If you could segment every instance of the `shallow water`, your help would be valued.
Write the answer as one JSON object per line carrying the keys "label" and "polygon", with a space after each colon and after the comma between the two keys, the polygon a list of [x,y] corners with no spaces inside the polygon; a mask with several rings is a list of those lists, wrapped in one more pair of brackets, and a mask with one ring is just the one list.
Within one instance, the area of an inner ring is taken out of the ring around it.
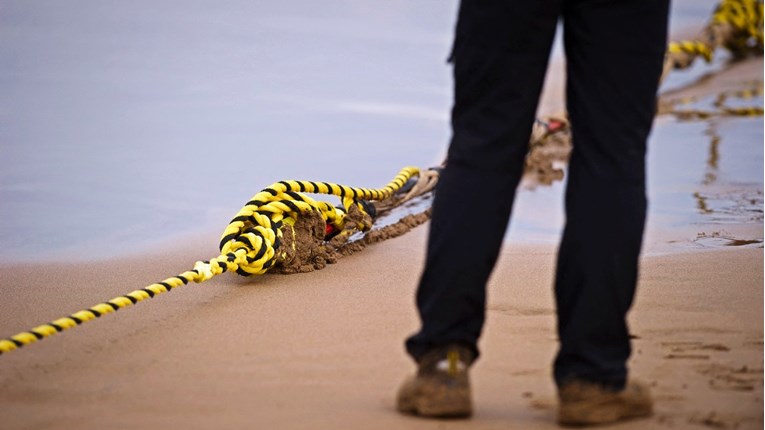
{"label": "shallow water", "polygon": [[[649,195],[651,199],[649,222],[655,231],[661,231],[665,244],[654,242],[651,250],[658,252],[668,251],[667,243],[674,243],[676,249],[695,249],[722,246],[751,246],[762,247],[763,199],[763,118],[728,117],[705,121],[684,122],[662,117],[655,129],[652,149],[655,154],[649,154]],[[671,161],[682,157],[684,163],[679,167]]]}
{"label": "shallow water", "polygon": [[[649,143],[648,164],[648,194],[649,204],[646,249],[647,253],[660,253],[724,245],[741,245],[762,246],[763,198],[763,121],[761,117],[726,117],[708,121],[680,121],[664,115],[656,121]],[[564,185],[559,182],[550,187],[538,187],[532,190],[519,193],[508,237],[512,242],[557,243],[565,220],[562,199]],[[738,237],[736,232],[743,226],[751,225],[745,237]],[[752,243],[735,242],[744,240]]]}
{"label": "shallow water", "polygon": [[448,136],[449,68],[445,66],[456,4],[433,0],[424,2],[392,1],[383,8],[376,2],[340,1],[320,2],[265,2],[235,1],[217,3],[141,1],[115,4],[98,1],[53,2],[4,2],[0,10],[0,58],[7,59],[0,74],[0,258],[15,260],[110,256],[174,235],[222,228],[243,203],[262,188],[279,179],[315,179],[371,187],[387,183],[405,164],[430,165],[437,160]]}
{"label": "shallow water", "polygon": [[[446,63],[458,2],[441,0],[372,2],[355,0],[270,2],[237,0],[215,3],[138,1],[123,3],[78,0],[69,2],[16,0],[0,4],[0,158],[0,258],[6,261],[104,258],[131,252],[197,231],[221,230],[247,198],[276,179],[316,179],[372,188],[386,183],[403,165],[431,166],[441,160],[447,140],[451,89],[450,70]],[[524,241],[551,240],[562,221],[559,196],[563,185],[521,192],[510,237]],[[673,29],[706,21],[714,1],[674,1]],[[689,172],[687,180],[694,180],[695,167],[685,165],[686,154],[678,154],[676,169]],[[736,123],[724,134],[750,133]],[[672,205],[688,203],[685,194]],[[550,208],[542,212],[531,209],[541,205]],[[653,183],[653,189],[665,189],[663,183]],[[731,146],[722,148],[726,158]]]}

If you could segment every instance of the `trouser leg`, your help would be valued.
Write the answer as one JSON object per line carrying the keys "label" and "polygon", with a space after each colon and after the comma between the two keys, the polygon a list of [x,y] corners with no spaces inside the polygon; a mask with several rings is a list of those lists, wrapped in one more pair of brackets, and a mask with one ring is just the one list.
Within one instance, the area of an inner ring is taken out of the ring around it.
{"label": "trouser leg", "polygon": [[566,224],[559,252],[555,288],[560,346],[554,367],[555,380],[559,385],[571,379],[584,379],[619,388],[623,387],[627,374],[626,362],[631,352],[626,315],[633,301],[638,273],[638,261],[646,215],[645,168],[646,143],[655,111],[656,95],[666,43],[668,0],[590,1],[567,1],[564,6],[564,34],[567,62],[567,102],[572,128],[573,144],[566,195]]}
{"label": "trouser leg", "polygon": [[425,267],[419,283],[416,299],[422,325],[420,331],[406,341],[407,350],[416,359],[432,348],[451,343],[461,343],[478,354],[477,343],[484,321],[485,311],[486,283],[496,261],[509,218],[516,187],[522,174],[524,160],[559,13],[560,2],[556,0],[513,1],[503,0],[486,1],[464,0],[460,7],[454,53],[455,102],[452,113],[452,136],[446,166],[441,176],[434,200]]}

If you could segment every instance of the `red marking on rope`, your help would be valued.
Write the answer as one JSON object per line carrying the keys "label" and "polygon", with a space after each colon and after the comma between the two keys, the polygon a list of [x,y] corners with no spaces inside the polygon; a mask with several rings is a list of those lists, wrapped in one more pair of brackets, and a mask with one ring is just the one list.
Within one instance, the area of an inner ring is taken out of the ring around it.
{"label": "red marking on rope", "polygon": [[564,122],[553,119],[551,119],[548,124],[548,131],[551,133],[558,131],[563,128],[564,124]]}

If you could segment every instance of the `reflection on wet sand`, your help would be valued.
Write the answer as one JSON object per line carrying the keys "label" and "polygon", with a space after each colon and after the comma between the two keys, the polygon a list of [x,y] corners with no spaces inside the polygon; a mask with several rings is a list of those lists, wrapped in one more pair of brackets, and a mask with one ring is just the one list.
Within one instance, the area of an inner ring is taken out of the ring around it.
{"label": "reflection on wet sand", "polygon": [[709,234],[702,232],[698,234],[696,239],[693,242],[698,245],[705,247],[718,247],[722,246],[739,247],[747,247],[745,246],[761,248],[763,241],[760,239],[738,239],[727,233],[716,231]]}
{"label": "reflection on wet sand", "polygon": [[717,176],[719,153],[719,146],[721,138],[716,129],[716,123],[714,120],[710,120],[706,132],[705,130],[705,135],[710,136],[709,157],[707,161],[707,171],[703,182],[706,186],[712,184],[717,180]]}
{"label": "reflection on wet sand", "polygon": [[658,114],[663,115],[667,114],[672,115],[681,120],[710,119],[717,117],[734,116],[763,116],[762,102],[763,90],[762,82],[750,82],[740,89],[728,91],[722,91],[715,95],[702,97],[694,96],[660,100],[658,108]]}
{"label": "reflection on wet sand", "polygon": [[[393,2],[383,14],[375,2],[324,1],[321,8],[310,7],[314,2],[250,2],[238,0],[212,10],[201,2],[174,8],[172,1],[157,9],[154,1],[92,7],[86,2],[40,8],[16,1],[0,14],[0,51],[13,60],[1,81],[0,174],[0,256],[7,261],[60,260],[103,258],[158,247],[195,232],[217,232],[244,197],[278,179],[318,179],[376,187],[404,164],[427,166],[440,162],[448,135],[448,108],[451,101],[450,69],[443,62],[450,48],[458,1],[449,1],[435,8],[428,2]],[[536,190],[520,193],[513,220],[521,242],[557,242],[563,221],[561,198],[569,143],[556,134],[548,146],[533,147],[528,166],[538,180],[525,182]],[[726,73],[736,79],[736,89],[752,88],[762,72],[739,67],[752,60],[734,62],[722,49],[709,64],[698,60],[688,69],[670,75],[662,84],[662,93],[679,95],[690,86],[706,86]],[[672,30],[678,38],[692,37],[709,18],[717,0],[673,1]],[[552,52],[550,75],[563,79],[563,45],[559,37]],[[553,113],[562,106],[563,84],[551,85],[548,104],[541,114]],[[725,108],[743,109],[738,99],[726,99]],[[694,211],[691,193],[684,193],[682,204]],[[721,165],[708,180],[716,185],[724,169]]]}
{"label": "reflection on wet sand", "polygon": [[[715,192],[713,186],[718,184],[720,178],[721,148],[723,137],[719,130],[721,122],[732,116],[758,116],[762,114],[762,82],[755,87],[738,91],[726,91],[714,96],[686,100],[665,102],[665,106],[671,106],[664,113],[673,115],[680,121],[703,121],[706,126],[702,134],[708,138],[709,146],[704,175],[697,191],[692,193],[699,214],[710,215],[712,221],[724,223],[762,221],[762,189],[741,188],[742,184],[738,180],[736,189]],[[732,145],[731,151],[741,150],[742,144],[734,131],[727,138],[726,145]],[[679,104],[695,105],[686,109],[677,109]],[[750,121],[761,124],[761,119],[757,118]],[[737,139],[740,147],[735,148]],[[750,179],[756,182],[754,174]],[[748,241],[737,240],[736,243]]]}
{"label": "reflection on wet sand", "polygon": [[[684,97],[665,95],[659,103],[657,120],[649,149],[649,185],[650,217],[654,230],[662,231],[661,238],[651,238],[654,243],[671,244],[672,249],[729,246],[761,246],[762,230],[757,228],[763,221],[762,163],[762,127],[763,93],[762,81],[745,80],[730,88]],[[523,188],[532,192],[520,193],[514,222],[523,228],[512,227],[511,239],[518,241],[554,242],[558,236],[563,217],[562,210],[550,216],[551,199],[559,199],[568,158],[572,147],[570,133],[568,127],[532,142],[528,156]],[[689,89],[698,83],[691,80]]]}
{"label": "reflection on wet sand", "polygon": [[702,229],[691,242],[703,248],[725,246],[749,246],[762,247],[762,231],[736,232],[730,231],[728,227],[763,223],[762,166],[745,162],[748,157],[761,159],[756,148],[761,146],[762,137],[752,140],[749,131],[762,128],[762,117],[734,118],[730,116],[750,115],[754,112],[762,112],[762,91],[759,87],[759,105],[737,106],[725,103],[733,99],[752,99],[752,91],[746,90],[735,93],[727,93],[697,101],[697,103],[708,103],[711,98],[715,111],[698,109],[694,115],[675,115],[679,122],[703,122],[705,127],[701,134],[708,141],[704,169],[701,179],[693,187],[692,196],[695,202],[696,216],[692,223]]}
{"label": "reflection on wet sand", "polygon": [[694,192],[694,197],[697,201],[697,207],[700,212],[706,214],[712,213],[714,212],[710,209],[706,203],[706,197],[702,196],[699,192]]}

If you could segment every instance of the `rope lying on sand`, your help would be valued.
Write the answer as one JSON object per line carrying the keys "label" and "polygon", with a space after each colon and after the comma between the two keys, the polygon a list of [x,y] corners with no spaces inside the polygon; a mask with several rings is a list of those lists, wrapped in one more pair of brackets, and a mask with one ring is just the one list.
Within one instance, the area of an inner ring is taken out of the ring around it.
{"label": "rope lying on sand", "polygon": [[[203,282],[227,271],[234,271],[245,276],[262,274],[268,271],[290,273],[314,270],[356,251],[371,243],[397,236],[429,220],[429,209],[407,216],[388,226],[372,230],[374,217],[399,207],[416,197],[428,195],[438,183],[438,169],[423,170],[407,166],[389,184],[379,189],[356,188],[331,183],[307,181],[282,181],[273,184],[254,196],[239,212],[225,229],[220,245],[221,254],[210,260],[197,262],[192,269],[164,280],[20,333],[0,341],[0,355],[189,283]],[[698,40],[673,43],[669,45],[665,70],[688,67],[698,55],[710,61],[716,47],[724,47],[739,57],[751,52],[762,54],[763,38],[762,0],[723,0],[709,24]],[[526,173],[533,172],[540,182],[547,183],[562,179],[563,171],[553,163],[566,161],[571,146],[569,124],[564,114],[537,119],[533,127],[526,164]],[[763,94],[760,87],[759,92],[741,93],[727,93],[719,96],[714,105],[719,110],[714,113],[675,109],[682,101],[667,104],[665,111],[683,117],[701,117],[712,115],[762,115],[762,108],[738,108],[725,106],[725,100],[734,97],[745,98]],[[341,207],[314,200],[302,193],[335,195],[341,198]],[[353,241],[349,239],[358,232],[365,234],[361,239]]]}
{"label": "rope lying on sand", "polygon": [[724,48],[733,54],[737,59],[750,54],[762,55],[763,47],[763,2],[759,0],[722,0],[713,14],[709,23],[696,39],[669,43],[664,68],[664,77],[673,69],[682,69],[690,66],[696,58],[701,57],[707,62],[712,62],[714,53],[717,48]]}
{"label": "rope lying on sand", "polygon": [[[319,232],[318,240],[324,247],[340,253],[353,233],[369,231],[379,206],[380,213],[389,210],[415,197],[432,191],[437,181],[437,173],[428,170],[424,173],[415,167],[405,167],[390,183],[379,189],[358,188],[324,182],[302,181],[282,181],[273,184],[254,196],[239,212],[225,229],[220,245],[221,255],[207,261],[198,261],[193,269],[145,287],[20,333],[0,341],[0,354],[8,352],[126,307],[192,282],[201,283],[229,270],[246,276],[263,274],[273,267],[281,267],[284,272],[297,271],[317,256],[297,251],[297,242],[318,239],[298,234],[300,227],[310,221]],[[316,201],[303,193],[335,195],[341,198],[342,206],[337,207],[325,202]],[[399,221],[410,224],[414,222],[410,219]]]}
{"label": "rope lying on sand", "polygon": [[[696,39],[670,43],[666,53],[662,80],[673,70],[684,69],[690,66],[696,58],[701,57],[707,62],[711,62],[717,49],[725,49],[732,53],[734,58],[738,59],[751,55],[763,55],[763,0],[722,0],[713,13],[709,22]],[[553,129],[546,129],[537,124],[534,129],[526,162],[525,171],[530,183],[549,184],[563,178],[563,170],[562,165],[566,163],[572,148],[570,127],[564,113],[553,117],[548,117],[541,123],[556,122],[561,125]],[[730,106],[725,103],[732,99],[749,99],[762,95],[761,82],[760,87],[743,91],[724,92],[717,95],[712,105],[712,109],[701,109],[679,108],[679,106],[694,103],[698,99],[684,99],[659,102],[657,114],[671,114],[682,120],[701,119],[722,116],[763,116],[763,108],[759,106]]]}
{"label": "rope lying on sand", "polygon": [[[570,127],[563,113],[555,117],[546,117],[543,123],[552,123],[558,125],[551,129],[539,125],[535,126],[525,163],[524,177],[528,185],[538,184],[547,185],[564,178],[564,166],[567,162],[573,147]],[[657,110],[657,115],[672,115],[681,120],[706,120],[714,117],[735,116],[740,117],[763,116],[763,106],[754,104],[750,105],[733,105],[729,102],[735,100],[751,100],[759,97],[762,104],[763,89],[760,82],[759,87],[735,91],[725,91],[713,96],[680,98],[660,101]],[[696,103],[703,104],[703,108],[688,106]]]}

